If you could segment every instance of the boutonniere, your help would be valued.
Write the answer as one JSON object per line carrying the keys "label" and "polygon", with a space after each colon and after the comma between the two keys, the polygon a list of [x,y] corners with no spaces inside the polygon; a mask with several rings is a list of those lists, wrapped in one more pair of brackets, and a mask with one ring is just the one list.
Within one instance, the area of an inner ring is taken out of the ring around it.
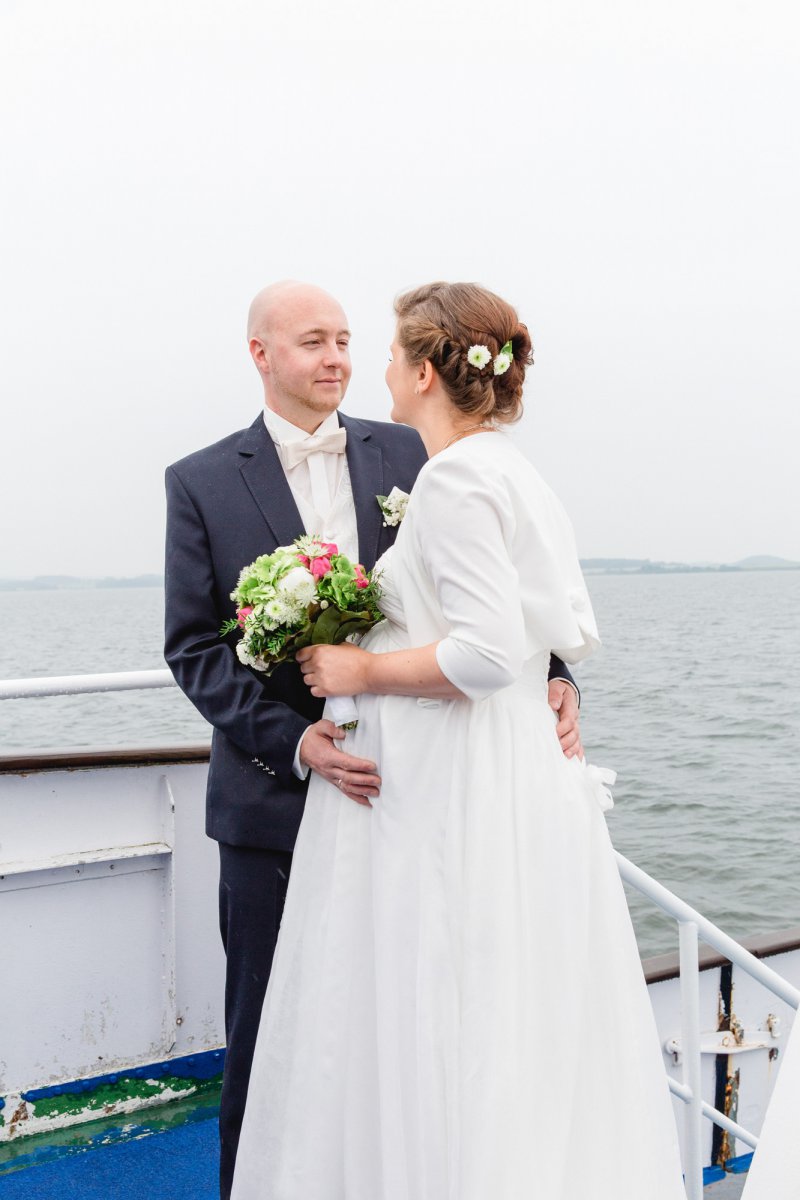
{"label": "boutonniere", "polygon": [[376,499],[384,517],[383,526],[398,526],[405,516],[410,497],[409,494],[394,486],[388,496],[377,495]]}

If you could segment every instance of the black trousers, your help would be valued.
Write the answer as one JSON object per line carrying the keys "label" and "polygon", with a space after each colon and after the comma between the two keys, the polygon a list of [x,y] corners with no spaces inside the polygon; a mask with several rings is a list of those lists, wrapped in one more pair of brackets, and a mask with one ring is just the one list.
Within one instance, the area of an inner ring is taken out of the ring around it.
{"label": "black trousers", "polygon": [[255,1044],[285,898],[292,858],[291,852],[228,845],[220,843],[220,882],[219,893],[220,927],[227,958],[225,1001],[226,1040],[227,1045],[220,1110],[220,1200],[229,1200]]}

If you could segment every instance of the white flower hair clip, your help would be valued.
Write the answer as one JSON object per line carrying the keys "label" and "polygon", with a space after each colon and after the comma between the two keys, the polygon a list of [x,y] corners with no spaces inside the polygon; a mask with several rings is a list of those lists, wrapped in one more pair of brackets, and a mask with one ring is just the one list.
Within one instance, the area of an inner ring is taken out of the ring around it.
{"label": "white flower hair clip", "polygon": [[376,499],[384,516],[383,527],[399,525],[405,516],[409,501],[409,494],[394,486],[388,496],[377,495]]}
{"label": "white flower hair clip", "polygon": [[492,356],[489,350],[485,345],[476,344],[469,347],[467,354],[467,358],[470,365],[482,370],[491,360]]}
{"label": "white flower hair clip", "polygon": [[513,351],[511,338],[509,339],[494,358],[486,345],[478,344],[470,346],[467,353],[467,357],[469,364],[482,371],[493,359],[493,375],[498,376],[504,374],[510,367],[513,360]]}

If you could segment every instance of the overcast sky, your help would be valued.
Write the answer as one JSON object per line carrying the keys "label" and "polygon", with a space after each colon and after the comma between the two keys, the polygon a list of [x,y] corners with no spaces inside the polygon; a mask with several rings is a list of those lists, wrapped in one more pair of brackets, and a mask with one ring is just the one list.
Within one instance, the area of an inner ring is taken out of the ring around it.
{"label": "overcast sky", "polygon": [[384,373],[396,291],[435,278],[479,280],[514,302],[533,333],[536,352],[519,439],[573,515],[581,555],[727,560],[764,552],[800,559],[800,362],[800,178],[796,125],[800,105],[800,20],[795,2],[713,0],[493,3],[218,0],[4,0],[0,32],[2,393],[1,576],[132,574],[162,569],[164,465],[251,422],[263,404],[259,380],[247,354],[243,323],[250,298],[263,284],[287,276],[318,282],[341,298],[352,324],[354,373],[344,410],[378,419],[389,413]]}

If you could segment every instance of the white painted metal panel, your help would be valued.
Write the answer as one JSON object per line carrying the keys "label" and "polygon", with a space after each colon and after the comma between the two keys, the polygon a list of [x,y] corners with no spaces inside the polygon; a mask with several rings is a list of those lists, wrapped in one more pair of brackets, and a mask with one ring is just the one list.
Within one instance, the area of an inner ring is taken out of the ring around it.
{"label": "white painted metal panel", "polygon": [[4,972],[0,1090],[14,1092],[67,1079],[101,1074],[134,1060],[155,1062],[169,1054],[174,1031],[167,1024],[169,976],[165,955],[164,913],[167,902],[169,873],[161,859],[146,859],[142,870],[118,875],[49,883],[44,872],[40,886],[3,893],[4,925],[11,939]]}
{"label": "white painted metal panel", "polygon": [[162,780],[163,771],[146,767],[36,772],[29,775],[9,775],[0,777],[0,875],[4,864],[22,862],[45,865],[52,856],[74,854],[77,858],[84,852],[152,842],[170,842],[167,833],[171,818]]}
{"label": "white painted metal panel", "polygon": [[22,1091],[211,1049],[224,1045],[224,963],[217,918],[218,848],[204,836],[205,764],[181,764],[49,771],[0,776],[0,985],[4,999],[4,1019],[0,1028],[0,1092]]}
{"label": "white painted metal panel", "polygon": [[171,767],[168,778],[175,805],[175,851],[173,863],[176,941],[176,1006],[178,1025],[176,1030],[175,1055],[188,1054],[224,1044],[224,980],[225,960],[219,931],[218,898],[219,857],[217,844],[204,834],[204,811],[207,768],[204,764]]}

